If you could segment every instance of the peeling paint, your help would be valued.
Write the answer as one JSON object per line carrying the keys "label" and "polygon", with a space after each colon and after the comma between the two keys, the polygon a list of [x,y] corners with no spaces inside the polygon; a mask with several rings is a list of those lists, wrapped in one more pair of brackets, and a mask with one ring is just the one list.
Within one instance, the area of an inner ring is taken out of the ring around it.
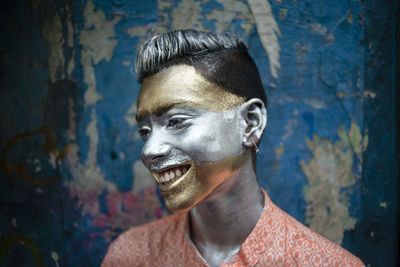
{"label": "peeling paint", "polygon": [[258,33],[260,37],[263,46],[268,55],[271,75],[275,78],[278,78],[278,71],[280,68],[280,47],[279,43],[278,38],[281,34],[277,23],[272,13],[271,7],[269,1],[263,0],[248,0],[250,8],[255,18]]}
{"label": "peeling paint", "polygon": [[371,99],[376,98],[376,93],[372,91],[368,90],[365,90],[363,93],[364,97],[373,98]]}
{"label": "peeling paint", "polygon": [[377,95],[376,92],[369,90],[365,90],[362,92],[351,93],[347,93],[340,91],[336,93],[337,97],[342,98],[357,97],[362,98],[366,98],[375,99]]}
{"label": "peeling paint", "polygon": [[97,104],[96,103],[103,98],[97,91],[96,79],[94,65],[98,64],[101,60],[110,61],[112,57],[114,49],[117,43],[115,36],[115,26],[121,18],[117,17],[111,21],[107,21],[103,11],[96,9],[92,1],[88,1],[84,11],[85,22],[84,27],[79,36],[79,43],[83,46],[81,54],[81,63],[83,67],[84,76],[84,80],[88,88],[84,96],[85,104],[89,106]]}
{"label": "peeling paint", "polygon": [[[72,265],[84,261],[86,266],[99,266],[108,244],[121,231],[166,215],[155,182],[138,158],[141,144],[135,119],[135,90],[140,86],[129,74],[133,61],[135,47],[148,36],[178,27],[234,32],[248,45],[250,52],[259,65],[265,87],[272,101],[268,130],[259,149],[272,152],[258,154],[260,182],[275,201],[290,214],[326,235],[360,257],[367,266],[389,266],[393,261],[391,235],[396,229],[394,212],[399,199],[394,193],[395,184],[394,115],[392,54],[394,17],[385,2],[340,1],[334,4],[328,1],[306,1],[258,0],[264,7],[253,13],[248,0],[154,1],[86,0],[82,1],[35,1],[25,6],[10,0],[1,14],[5,41],[0,58],[1,76],[0,105],[3,110],[0,157],[0,174],[4,180],[1,193],[8,217],[0,231],[2,248],[7,261],[30,262],[38,266]],[[261,37],[264,30],[274,37],[275,47],[268,47]],[[85,247],[85,252],[70,255],[75,246]],[[34,241],[14,234],[19,231],[30,234]],[[7,244],[22,246],[23,254],[7,246]],[[280,79],[271,80],[273,68]],[[30,224],[32,218],[47,224]],[[363,152],[368,145],[368,157],[363,157]],[[345,127],[339,126],[351,120],[355,121]],[[62,242],[63,246],[47,246]],[[274,57],[278,65],[271,65]]]}
{"label": "peeling paint", "polygon": [[275,150],[275,156],[277,160],[279,160],[284,152],[285,150],[284,144],[283,146],[282,144],[277,148]]}
{"label": "peeling paint", "polygon": [[185,0],[180,2],[177,8],[172,11],[172,29],[177,29],[192,28],[198,30],[204,30],[201,20],[201,6],[200,8],[201,3],[200,1],[190,0]]}
{"label": "peeling paint", "polygon": [[[91,120],[86,129],[86,134],[89,139],[89,143],[88,156],[85,163],[83,165],[79,156],[79,148],[77,144],[71,143],[69,146],[67,157],[70,171],[73,177],[72,181],[67,181],[66,185],[69,189],[71,196],[78,197],[79,201],[82,206],[84,213],[94,216],[100,213],[98,199],[98,197],[104,190],[115,191],[116,189],[115,185],[105,180],[105,177],[97,163],[97,149],[99,138],[97,127],[97,118],[94,110],[93,109]],[[76,123],[72,120],[70,124],[73,128]],[[75,118],[75,115],[70,115],[70,118]],[[75,134],[70,131],[70,135]]]}
{"label": "peeling paint", "polygon": [[250,33],[253,28],[255,23],[253,15],[248,5],[243,2],[234,0],[228,0],[226,1],[220,0],[216,1],[224,7],[221,9],[214,9],[206,16],[208,20],[215,21],[216,30],[219,32],[224,32],[228,31],[231,32],[235,32],[234,21],[240,19],[241,21],[240,26],[244,31],[246,35],[250,34]]}
{"label": "peeling paint", "polygon": [[127,111],[125,115],[125,120],[128,124],[131,128],[132,127],[136,126],[137,122],[136,121],[136,112],[137,108],[136,106],[136,102],[135,100]]}
{"label": "peeling paint", "polygon": [[385,209],[387,209],[387,203],[385,200],[384,202],[380,202],[379,205],[381,207]]}
{"label": "peeling paint", "polygon": [[56,267],[59,267],[59,261],[58,263],[59,258],[58,254],[54,251],[52,251],[51,254],[51,258],[54,260]]}
{"label": "peeling paint", "polygon": [[354,156],[358,157],[359,161],[362,161],[362,154],[365,150],[368,144],[368,135],[362,136],[359,127],[353,122],[347,133],[342,126],[338,131],[339,140],[335,142],[321,138],[315,135],[312,140],[306,140],[307,145],[313,156],[311,160],[306,163],[304,160],[300,161],[301,167],[308,180],[308,184],[304,189],[304,196],[307,203],[306,218],[306,222],[311,228],[325,236],[336,243],[341,244],[345,230],[353,229],[357,220],[349,214],[349,199],[352,191],[352,187],[359,178],[353,172]]}
{"label": "peeling paint", "polygon": [[42,29],[42,33],[48,44],[50,52],[48,58],[49,69],[49,73],[50,81],[54,82],[59,79],[57,76],[58,71],[61,79],[65,78],[64,70],[65,58],[63,52],[64,40],[62,30],[62,24],[60,16],[56,14],[56,15],[47,21],[44,25]]}
{"label": "peeling paint", "polygon": [[172,29],[178,29],[193,28],[199,30],[206,30],[203,21],[208,20],[214,21],[216,30],[220,32],[236,32],[233,21],[240,20],[240,27],[244,30],[244,34],[241,38],[246,39],[255,25],[255,23],[263,46],[269,59],[270,72],[273,78],[277,78],[280,67],[280,46],[278,40],[280,33],[278,25],[273,15],[269,2],[260,0],[252,0],[248,1],[249,6],[241,1],[228,0],[226,1],[218,0],[218,3],[222,5],[223,9],[214,9],[207,13],[203,13],[201,8],[202,2],[192,0],[179,2],[178,6],[171,10],[171,3],[166,1],[159,0],[157,3],[159,19],[154,25],[144,25],[127,28],[126,33],[131,37],[138,37],[142,39],[150,33],[153,35],[170,30],[169,25],[172,25]]}
{"label": "peeling paint", "polygon": [[[92,108],[91,119],[86,128],[86,134],[89,140],[88,156],[84,164],[81,163],[82,159],[79,156],[79,148],[76,143],[76,115],[74,111],[74,102],[70,98],[69,105],[69,122],[68,137],[70,141],[67,151],[67,160],[68,168],[72,175],[73,179],[66,182],[65,185],[69,190],[71,197],[76,197],[83,213],[92,216],[91,222],[95,227],[100,227],[105,229],[101,234],[106,240],[110,240],[116,236],[116,229],[127,229],[132,226],[144,223],[155,218],[159,218],[165,215],[165,211],[162,208],[156,193],[156,185],[154,180],[148,171],[140,161],[135,161],[132,166],[135,184],[132,190],[124,193],[119,191],[115,184],[108,181],[98,165],[97,158],[99,141],[99,135],[97,125],[97,119],[95,108]],[[107,211],[105,214],[100,208],[99,196],[105,192],[106,200],[105,207]],[[121,159],[125,159],[124,152],[119,154]],[[135,110],[135,105],[132,106],[130,110]]]}
{"label": "peeling paint", "polygon": [[335,38],[333,34],[329,31],[327,27],[323,26],[319,23],[313,23],[309,26],[311,27],[311,31],[324,37],[326,42],[331,43],[333,43],[335,40]]}

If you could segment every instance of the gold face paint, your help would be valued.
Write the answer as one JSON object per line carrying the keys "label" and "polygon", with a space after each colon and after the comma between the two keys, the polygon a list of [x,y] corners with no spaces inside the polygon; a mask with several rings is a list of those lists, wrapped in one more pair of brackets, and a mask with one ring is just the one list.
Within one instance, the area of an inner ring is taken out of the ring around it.
{"label": "gold face paint", "polygon": [[[244,155],[242,154],[237,156],[226,158],[220,161],[204,163],[198,165],[193,162],[190,162],[190,168],[187,173],[170,185],[164,185],[160,184],[160,190],[164,196],[165,202],[169,210],[174,211],[184,211],[192,208],[208,196],[220,185],[231,177],[240,167],[244,161]],[[154,175],[157,180],[157,175]]]}
{"label": "gold face paint", "polygon": [[143,81],[141,90],[138,99],[137,119],[141,119],[151,114],[157,114],[162,112],[172,106],[186,106],[211,111],[226,111],[245,102],[245,98],[235,95],[208,81],[203,77],[197,73],[194,67],[185,65],[174,65],[160,72],[145,78]]}
{"label": "gold face paint", "polygon": [[[140,121],[148,116],[152,118],[146,122],[151,130],[151,134],[146,141],[142,154],[143,161],[150,170],[155,162],[163,166],[171,162],[170,168],[165,170],[161,168],[159,173],[154,171],[153,175],[158,182],[168,208],[172,211],[180,211],[190,209],[211,195],[216,188],[234,175],[242,166],[245,157],[243,153],[242,140],[239,129],[235,108],[245,102],[245,98],[237,96],[210,82],[195,71],[194,67],[185,65],[175,65],[144,79],[138,99],[137,117]],[[190,108],[203,110],[200,115],[193,119],[189,127],[183,131],[168,127],[166,122],[160,123],[153,115],[160,115],[174,107]],[[184,174],[175,179],[168,179],[163,176],[167,172],[171,173],[174,168],[186,169],[190,164],[190,167]],[[162,147],[168,147],[169,152],[161,155]],[[155,161],[153,157],[159,155]]]}

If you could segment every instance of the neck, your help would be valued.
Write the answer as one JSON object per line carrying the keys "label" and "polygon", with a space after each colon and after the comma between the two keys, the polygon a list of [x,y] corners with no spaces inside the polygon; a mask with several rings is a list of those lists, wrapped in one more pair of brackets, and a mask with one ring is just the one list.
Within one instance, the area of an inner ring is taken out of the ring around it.
{"label": "neck", "polygon": [[190,211],[190,232],[192,241],[206,260],[212,258],[219,253],[220,262],[231,255],[236,252],[255,226],[262,212],[264,205],[263,195],[257,182],[256,175],[251,160],[250,160],[232,177],[220,186],[205,200]]}

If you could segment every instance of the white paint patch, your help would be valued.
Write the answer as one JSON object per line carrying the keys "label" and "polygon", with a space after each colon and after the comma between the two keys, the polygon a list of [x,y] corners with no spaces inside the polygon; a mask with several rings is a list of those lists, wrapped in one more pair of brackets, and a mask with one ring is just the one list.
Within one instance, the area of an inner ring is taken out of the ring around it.
{"label": "white paint patch", "polygon": [[266,52],[269,59],[270,71],[273,78],[278,78],[278,71],[280,68],[280,46],[277,38],[281,35],[280,30],[272,12],[271,7],[268,0],[249,0],[248,2],[251,10],[255,18],[257,30],[261,40],[261,42]]}
{"label": "white paint patch", "polygon": [[334,42],[335,38],[331,32],[325,27],[318,23],[312,23],[311,26],[311,31],[324,37],[326,41],[330,43]]}
{"label": "white paint patch", "polygon": [[91,120],[87,127],[86,132],[86,134],[89,139],[89,144],[88,155],[86,163],[86,165],[92,166],[96,165],[97,161],[97,148],[99,140],[99,135],[97,127],[97,121],[96,110],[92,108]]}
{"label": "white paint patch", "polygon": [[125,120],[128,124],[131,128],[132,127],[136,126],[137,122],[135,117],[136,115],[137,108],[136,103],[136,101],[134,101],[128,110],[125,114]]}
{"label": "white paint patch", "polygon": [[82,208],[84,214],[89,214],[93,216],[98,215],[100,211],[99,204],[97,200],[98,196],[105,190],[112,191],[116,191],[116,186],[106,180],[105,177],[97,163],[97,148],[99,141],[99,135],[97,127],[97,120],[95,108],[92,108],[91,120],[87,126],[86,130],[86,134],[89,140],[88,156],[85,163],[83,165],[79,156],[79,147],[76,143],[76,133],[77,129],[76,120],[76,115],[74,111],[74,101],[69,98],[69,122],[68,137],[69,143],[66,150],[66,156],[67,164],[73,178],[72,180],[67,180],[65,184],[68,188],[72,197],[77,197]]}
{"label": "white paint patch", "polygon": [[285,128],[285,132],[281,139],[281,143],[279,144],[283,145],[283,144],[289,137],[293,135],[294,131],[294,129],[298,124],[298,120],[296,119],[290,119],[286,125]]}
{"label": "white paint patch", "polygon": [[372,91],[368,90],[365,90],[364,93],[364,97],[373,98],[371,99],[376,98],[376,93]]}
{"label": "white paint patch", "polygon": [[54,261],[56,265],[56,267],[59,267],[59,263],[58,262],[59,258],[58,254],[54,251],[51,252],[51,257]]}
{"label": "white paint patch", "polygon": [[320,110],[321,109],[326,108],[326,104],[323,100],[317,99],[314,98],[313,100],[312,98],[308,99],[304,98],[302,101],[306,104],[310,106],[314,109]]}
{"label": "white paint patch", "polygon": [[213,9],[210,13],[205,16],[208,21],[215,21],[215,25],[217,32],[227,32],[225,31],[233,32],[237,31],[234,20],[241,20],[240,27],[245,31],[246,35],[249,35],[255,24],[253,15],[250,10],[248,5],[245,4],[245,2],[234,0],[217,0],[218,3],[224,7],[222,8],[217,8]]}
{"label": "white paint patch", "polygon": [[39,159],[37,158],[35,158],[33,162],[33,163],[35,166],[35,171],[36,173],[41,171],[42,167]]}
{"label": "white paint patch", "polygon": [[205,30],[201,22],[201,2],[193,0],[183,0],[172,12],[172,28],[177,29],[192,28],[198,30]]}
{"label": "white paint patch", "polygon": [[115,18],[111,21],[107,21],[104,12],[96,9],[92,1],[88,1],[84,11],[84,15],[85,19],[84,28],[81,32],[78,40],[83,47],[81,54],[81,61],[83,68],[84,76],[84,80],[88,87],[88,89],[84,96],[85,104],[88,106],[97,104],[96,103],[103,98],[97,91],[94,65],[98,64],[101,60],[110,61],[112,57],[114,49],[117,43],[115,39],[115,26],[121,18]]}
{"label": "white paint patch", "polygon": [[[62,24],[60,16],[56,14],[56,15],[47,21],[44,25],[42,29],[42,33],[49,46],[49,57],[48,55],[49,73],[50,81],[54,82],[60,78],[62,79],[65,78],[64,69],[65,58],[64,57],[63,50],[64,40],[62,30]],[[58,70],[60,72],[60,76],[57,77]]]}
{"label": "white paint patch", "polygon": [[43,192],[44,191],[40,188],[36,188],[36,190],[35,190],[37,194],[42,194]]}

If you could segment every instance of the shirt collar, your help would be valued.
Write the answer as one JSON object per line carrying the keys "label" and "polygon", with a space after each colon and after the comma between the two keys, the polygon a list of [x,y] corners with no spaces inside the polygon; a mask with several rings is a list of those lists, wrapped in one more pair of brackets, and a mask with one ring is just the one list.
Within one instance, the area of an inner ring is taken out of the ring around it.
{"label": "shirt collar", "polygon": [[270,215],[273,213],[273,207],[272,202],[267,194],[263,188],[261,190],[264,196],[264,208],[262,213],[254,228],[241,246],[238,252],[228,261],[235,263],[240,263],[246,266],[255,266],[259,260],[265,253],[267,247],[272,246],[276,233],[273,226],[273,216]]}

